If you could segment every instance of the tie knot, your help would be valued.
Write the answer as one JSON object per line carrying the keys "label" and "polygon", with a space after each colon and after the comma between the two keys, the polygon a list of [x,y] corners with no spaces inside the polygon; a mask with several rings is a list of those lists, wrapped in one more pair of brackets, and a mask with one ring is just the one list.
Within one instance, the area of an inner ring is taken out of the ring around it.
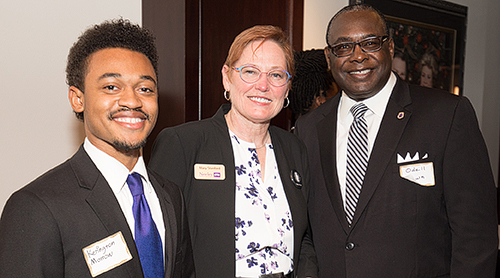
{"label": "tie knot", "polygon": [[133,173],[128,175],[127,182],[128,185],[131,192],[133,196],[142,195],[143,193],[143,185],[140,174],[136,172]]}
{"label": "tie knot", "polygon": [[365,112],[369,109],[368,108],[364,103],[359,103],[354,105],[353,105],[350,110],[356,120],[364,116]]}

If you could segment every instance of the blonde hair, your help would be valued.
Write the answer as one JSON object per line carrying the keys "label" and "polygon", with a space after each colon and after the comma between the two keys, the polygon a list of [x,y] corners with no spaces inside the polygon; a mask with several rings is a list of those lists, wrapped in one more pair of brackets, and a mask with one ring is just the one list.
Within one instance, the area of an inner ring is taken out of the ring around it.
{"label": "blonde hair", "polygon": [[435,78],[438,74],[438,65],[433,55],[429,53],[424,53],[420,61],[419,67],[419,71],[421,72],[423,67],[426,66],[430,68],[432,72],[433,78]]}

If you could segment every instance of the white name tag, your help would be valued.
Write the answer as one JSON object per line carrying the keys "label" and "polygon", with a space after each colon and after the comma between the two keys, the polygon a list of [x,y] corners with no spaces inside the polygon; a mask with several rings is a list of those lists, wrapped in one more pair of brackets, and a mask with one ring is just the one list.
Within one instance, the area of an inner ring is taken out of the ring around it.
{"label": "white name tag", "polygon": [[202,180],[225,180],[225,167],[224,165],[212,164],[195,164],[194,167],[194,175],[195,179]]}
{"label": "white name tag", "polygon": [[121,231],[120,231],[106,238],[88,246],[82,249],[86,261],[92,276],[95,277],[120,265],[132,259],[132,257],[129,251]]}
{"label": "white name tag", "polygon": [[430,161],[429,163],[425,163],[415,164],[400,166],[400,175],[401,177],[416,183],[423,186],[434,186],[435,184],[433,165]]}

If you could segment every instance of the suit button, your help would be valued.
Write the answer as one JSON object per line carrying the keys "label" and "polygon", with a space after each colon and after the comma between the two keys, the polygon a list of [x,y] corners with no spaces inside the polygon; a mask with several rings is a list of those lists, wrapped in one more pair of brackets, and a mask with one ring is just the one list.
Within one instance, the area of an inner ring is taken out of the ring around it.
{"label": "suit button", "polygon": [[355,248],[355,244],[351,242],[350,242],[346,244],[346,249],[349,251],[353,250]]}

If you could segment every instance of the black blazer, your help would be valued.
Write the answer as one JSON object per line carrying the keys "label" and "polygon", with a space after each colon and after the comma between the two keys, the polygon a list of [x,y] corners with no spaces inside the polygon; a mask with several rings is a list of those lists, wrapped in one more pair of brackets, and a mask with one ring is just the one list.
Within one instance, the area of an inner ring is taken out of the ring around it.
{"label": "black blazer", "polygon": [[[187,123],[179,126],[165,129],[159,134],[154,144],[152,155],[149,166],[163,176],[181,186],[186,200],[195,264],[198,277],[206,278],[235,276],[235,169],[234,158],[228,130],[224,116],[230,109],[230,105],[226,104],[221,107],[214,117],[200,121]],[[295,274],[309,272],[310,277],[315,277],[316,266],[314,254],[311,243],[305,236],[308,226],[306,198],[309,190],[307,160],[303,143],[294,135],[271,125],[269,129],[281,178],[290,207],[294,226],[294,262],[297,270]],[[226,175],[225,180],[195,180],[194,175],[194,167],[196,163],[224,165]],[[293,169],[299,172],[303,180],[303,187],[296,187],[291,179],[290,174]],[[300,266],[297,265],[300,253]]]}
{"label": "black blazer", "polygon": [[[472,106],[465,97],[458,97],[448,93],[409,84],[398,78],[388,104],[375,141],[351,228],[347,224],[336,170],[336,136],[337,116],[340,94],[298,120],[295,131],[307,145],[312,181],[309,202],[309,210],[313,239],[318,259],[320,277],[494,277],[498,243],[495,187],[487,152]],[[400,166],[433,162],[435,186],[424,186],[400,177]],[[419,161],[398,163],[397,155],[404,157],[409,152],[412,157],[419,151]]]}
{"label": "black blazer", "polygon": [[[102,274],[97,277],[129,277],[133,278],[144,277],[133,237],[120,206],[107,182],[81,146],[73,157],[38,178],[12,195],[5,205],[0,222],[0,268],[2,277],[91,277],[82,249],[117,232],[121,231],[133,259]],[[167,267],[165,277],[194,277],[194,269],[187,222],[182,195],[178,187],[149,170],[148,175],[160,202],[166,231],[166,250],[165,255]]]}

